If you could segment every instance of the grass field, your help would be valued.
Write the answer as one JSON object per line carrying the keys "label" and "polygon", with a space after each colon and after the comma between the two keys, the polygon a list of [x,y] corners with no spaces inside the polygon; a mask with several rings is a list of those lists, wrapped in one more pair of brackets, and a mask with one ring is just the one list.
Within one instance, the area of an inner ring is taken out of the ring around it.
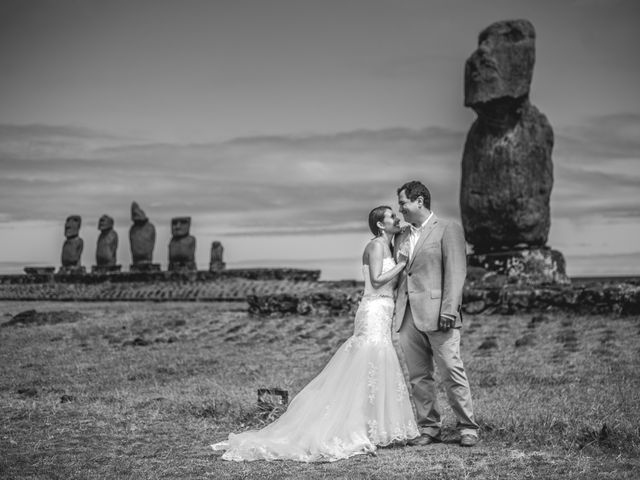
{"label": "grass field", "polygon": [[0,323],[25,310],[78,312],[61,314],[59,324],[15,325],[0,327],[0,478],[82,479],[87,478],[145,479],[158,478],[423,478],[434,479],[589,478],[638,479],[640,466],[640,318],[579,317],[558,314],[466,317],[463,332],[463,357],[470,378],[477,419],[481,425],[481,441],[476,448],[464,449],[456,445],[453,413],[445,408],[445,443],[424,447],[399,447],[379,449],[376,456],[359,456],[340,462],[308,465],[291,462],[234,463],[222,461],[207,445],[225,438],[228,432],[257,427],[272,419],[258,410],[256,390],[261,387],[282,387],[294,395],[320,370],[341,342],[351,334],[351,317],[323,318],[295,317],[267,319],[248,316],[244,303],[72,303],[0,302]]}

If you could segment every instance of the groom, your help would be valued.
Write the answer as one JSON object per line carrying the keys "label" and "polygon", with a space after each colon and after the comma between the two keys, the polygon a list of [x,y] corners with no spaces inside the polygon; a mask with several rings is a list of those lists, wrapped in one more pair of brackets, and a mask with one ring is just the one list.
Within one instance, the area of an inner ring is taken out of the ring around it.
{"label": "groom", "polygon": [[474,446],[478,440],[478,426],[474,418],[469,384],[460,355],[460,340],[462,292],[466,274],[466,256],[464,234],[460,224],[438,219],[430,209],[431,198],[429,190],[420,181],[410,181],[397,190],[400,211],[410,226],[400,232],[395,240],[396,252],[403,251],[408,254],[408,263],[399,280],[393,325],[393,331],[399,345],[398,353],[407,373],[418,425],[422,435],[410,443],[416,445],[425,445],[441,441],[441,416],[437,403],[437,395],[434,377],[434,362],[445,385],[448,400],[458,419],[457,426],[461,435],[460,444],[467,447]]}

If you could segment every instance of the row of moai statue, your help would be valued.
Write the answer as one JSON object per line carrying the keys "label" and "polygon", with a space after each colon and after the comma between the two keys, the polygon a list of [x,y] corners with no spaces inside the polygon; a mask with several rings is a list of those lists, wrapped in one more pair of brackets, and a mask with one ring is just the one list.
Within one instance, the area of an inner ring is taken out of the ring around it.
{"label": "row of moai statue", "polygon": [[[131,206],[131,219],[133,223],[129,231],[129,236],[132,260],[130,272],[160,272],[160,264],[152,262],[156,238],[155,226],[151,223],[145,213],[135,201]],[[172,236],[168,249],[168,271],[196,271],[195,257],[196,239],[190,233],[191,217],[176,217],[171,220],[171,230]],[[121,270],[121,265],[117,265],[116,256],[118,245],[118,236],[114,228],[114,219],[107,214],[99,218],[98,227],[100,234],[97,241],[96,256],[96,265],[92,266],[92,272],[97,273],[117,272]],[[59,273],[68,274],[86,273],[86,268],[80,264],[84,245],[83,239],[79,236],[81,224],[81,216],[71,215],[66,219],[64,232],[66,239],[63,245]],[[210,271],[220,271],[225,268],[222,243],[214,241],[211,247]]]}
{"label": "row of moai statue", "polygon": [[553,131],[546,117],[530,102],[529,95],[535,61],[535,28],[528,20],[507,20],[491,24],[479,34],[477,48],[465,63],[464,105],[474,110],[477,116],[467,135],[462,161],[460,204],[463,225],[467,241],[473,246],[474,252],[469,258],[469,264],[502,273],[520,269],[519,276],[541,283],[567,283],[563,254],[546,246],[550,227],[550,198],[553,182],[552,152],[554,140]]}

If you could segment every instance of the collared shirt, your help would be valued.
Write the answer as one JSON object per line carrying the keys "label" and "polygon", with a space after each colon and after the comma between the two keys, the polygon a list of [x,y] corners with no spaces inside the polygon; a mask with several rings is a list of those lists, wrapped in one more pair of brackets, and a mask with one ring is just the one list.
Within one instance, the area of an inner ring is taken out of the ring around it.
{"label": "collared shirt", "polygon": [[409,246],[409,258],[412,258],[415,247],[422,232],[424,228],[429,221],[433,215],[433,210],[420,227],[416,227],[411,224],[410,223]]}

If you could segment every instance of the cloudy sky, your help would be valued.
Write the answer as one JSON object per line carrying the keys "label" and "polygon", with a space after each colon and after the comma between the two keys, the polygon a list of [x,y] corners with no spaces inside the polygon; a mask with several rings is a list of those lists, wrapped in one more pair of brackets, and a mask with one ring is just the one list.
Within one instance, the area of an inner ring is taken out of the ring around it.
{"label": "cloudy sky", "polygon": [[369,209],[382,203],[396,207],[395,189],[409,179],[421,179],[432,189],[434,210],[442,217],[459,218],[460,163],[465,136],[476,115],[463,106],[463,63],[476,47],[478,33],[495,20],[528,18],[537,30],[536,64],[530,99],[550,120],[556,139],[553,155],[555,182],[551,200],[552,220],[549,244],[565,253],[570,275],[640,274],[640,55],[640,3],[635,0],[491,1],[461,0],[108,0],[2,0],[0,10],[0,273],[20,273],[24,265],[59,265],[65,216],[76,213],[83,217],[84,266],[94,265],[98,218],[103,214],[114,216],[120,240],[118,261],[127,268],[130,262],[128,239],[131,201],[138,201],[158,230],[154,260],[166,266],[171,216],[191,215],[199,268],[207,268],[211,241],[222,240],[228,267],[275,265],[322,269],[324,279],[359,278],[360,253],[370,236],[365,222]]}

